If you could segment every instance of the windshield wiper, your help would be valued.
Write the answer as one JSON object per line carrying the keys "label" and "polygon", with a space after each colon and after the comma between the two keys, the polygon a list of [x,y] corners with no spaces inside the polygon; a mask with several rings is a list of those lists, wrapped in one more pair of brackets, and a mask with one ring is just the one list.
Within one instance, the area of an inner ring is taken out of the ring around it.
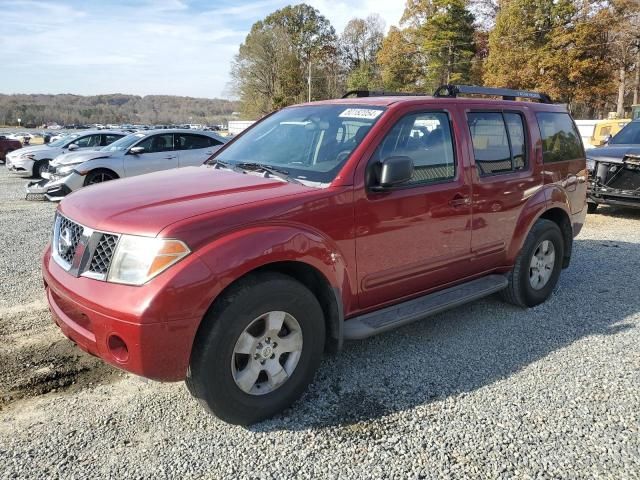
{"label": "windshield wiper", "polygon": [[272,166],[264,164],[259,163],[247,162],[241,162],[234,165],[239,169],[254,171],[261,170],[268,173],[273,176],[277,177],[291,183],[299,184],[303,183],[290,176],[288,171]]}
{"label": "windshield wiper", "polygon": [[214,158],[213,163],[214,168],[218,168],[218,166],[238,172],[243,173],[244,173],[242,169],[231,163],[216,159],[215,160]]}

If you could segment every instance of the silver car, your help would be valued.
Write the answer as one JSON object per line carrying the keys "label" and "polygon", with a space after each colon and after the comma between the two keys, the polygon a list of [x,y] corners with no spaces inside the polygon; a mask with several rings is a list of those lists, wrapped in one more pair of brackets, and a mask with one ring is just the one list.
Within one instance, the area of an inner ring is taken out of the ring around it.
{"label": "silver car", "polygon": [[97,151],[74,152],[61,155],[50,162],[48,171],[42,173],[44,180],[37,182],[31,182],[26,186],[27,198],[32,194],[41,195],[52,201],[58,201],[68,194],[82,187],[106,181],[174,168],[200,165],[229,140],[213,132],[176,129],[171,130],[161,129],[133,133]]}
{"label": "silver car", "polygon": [[7,157],[6,166],[9,171],[20,176],[28,176],[41,177],[43,172],[47,171],[50,162],[59,155],[80,150],[96,150],[108,145],[127,135],[122,131],[93,130],[87,130],[66,135],[58,140],[47,144],[23,147],[10,153]]}

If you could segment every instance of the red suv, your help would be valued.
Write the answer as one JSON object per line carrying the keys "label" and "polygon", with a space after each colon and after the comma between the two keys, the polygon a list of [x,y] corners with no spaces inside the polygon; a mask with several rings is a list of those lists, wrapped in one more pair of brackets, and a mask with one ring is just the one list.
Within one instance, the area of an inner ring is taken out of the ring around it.
{"label": "red suv", "polygon": [[[562,269],[569,265],[573,241],[585,221],[587,175],[581,138],[565,106],[553,105],[545,95],[530,92],[447,85],[431,96],[374,95],[370,92],[355,92],[356,97],[293,106],[269,115],[226,145],[205,166],[160,172],[83,189],[64,199],[57,210],[52,240],[43,257],[43,272],[50,309],[63,332],[83,349],[120,368],[161,382],[185,380],[189,389],[210,411],[227,422],[247,424],[276,414],[297,399],[309,384],[325,350],[338,350],[345,339],[361,339],[496,292],[513,304],[528,308],[546,300],[553,292]],[[473,94],[501,96],[502,100],[468,98]]]}

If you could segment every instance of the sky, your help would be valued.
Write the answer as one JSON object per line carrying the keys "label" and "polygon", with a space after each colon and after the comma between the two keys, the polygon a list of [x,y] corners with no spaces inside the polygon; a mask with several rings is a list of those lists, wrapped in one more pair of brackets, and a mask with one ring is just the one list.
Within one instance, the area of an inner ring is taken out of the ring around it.
{"label": "sky", "polygon": [[[158,94],[213,98],[230,98],[229,75],[231,62],[253,23],[291,2],[276,0],[48,0],[0,0],[0,93],[69,93],[85,95],[119,93],[143,95]],[[306,0],[326,16],[339,34],[351,18],[377,13],[385,20],[387,27],[398,24],[404,8],[404,0]]]}

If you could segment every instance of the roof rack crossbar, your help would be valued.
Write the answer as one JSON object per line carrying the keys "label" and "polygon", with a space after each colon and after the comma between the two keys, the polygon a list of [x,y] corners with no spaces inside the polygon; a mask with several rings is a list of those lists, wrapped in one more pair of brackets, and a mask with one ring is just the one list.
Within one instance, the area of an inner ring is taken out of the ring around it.
{"label": "roof rack crossbar", "polygon": [[348,98],[353,96],[357,98],[371,97],[388,96],[423,96],[427,94],[422,93],[415,93],[395,92],[380,90],[379,91],[373,90],[352,90],[345,93],[341,98]]}
{"label": "roof rack crossbar", "polygon": [[499,96],[504,100],[514,100],[517,98],[524,98],[538,101],[542,103],[553,103],[551,99],[547,94],[531,91],[500,88],[474,86],[468,85],[457,85],[448,84],[438,87],[434,93],[433,97],[456,97],[460,94],[467,95],[476,95]]}

